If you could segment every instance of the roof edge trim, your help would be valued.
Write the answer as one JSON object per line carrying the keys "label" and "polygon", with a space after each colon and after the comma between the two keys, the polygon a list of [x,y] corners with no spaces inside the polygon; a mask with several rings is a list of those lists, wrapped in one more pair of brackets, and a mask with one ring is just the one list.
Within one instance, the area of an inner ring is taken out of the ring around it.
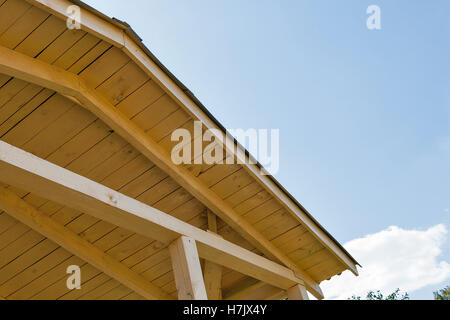
{"label": "roof edge trim", "polygon": [[[183,93],[192,103],[202,113],[217,127],[225,133],[228,131],[195,96],[185,85],[164,66],[144,44],[141,39],[131,27],[128,23],[115,18],[111,18],[80,0],[25,0],[29,3],[60,17],[67,18],[66,10],[69,4],[74,4],[87,11],[96,17],[112,25],[118,29],[109,29],[107,33],[98,32],[95,27],[91,17],[82,20],[82,29],[91,33],[123,50],[127,54],[132,56],[132,60],[144,67],[144,65],[135,61],[145,57],[155,64]],[[269,175],[262,176],[256,172],[265,168],[256,160],[256,165],[244,165],[251,171],[250,173],[259,181],[268,188],[271,193],[281,200],[284,204],[304,226],[342,262],[346,266],[356,275],[359,275],[356,266],[361,266],[339,242],[295,199],[273,176]],[[253,156],[234,138],[234,142],[243,153],[250,159],[255,160]],[[302,219],[292,205],[296,206],[305,215]],[[175,97],[177,101],[188,109],[188,105],[181,99]],[[130,50],[129,45],[134,45],[138,47],[134,50]],[[324,239],[324,236],[331,240],[332,244]],[[163,83],[161,84],[167,88],[168,86]]]}

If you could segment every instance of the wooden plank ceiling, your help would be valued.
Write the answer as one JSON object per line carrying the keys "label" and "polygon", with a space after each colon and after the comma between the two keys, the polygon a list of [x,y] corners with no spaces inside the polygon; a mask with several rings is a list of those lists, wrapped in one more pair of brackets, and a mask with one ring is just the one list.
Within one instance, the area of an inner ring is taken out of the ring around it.
{"label": "wooden plank ceiling", "polygon": [[[206,207],[96,117],[72,101],[50,90],[0,74],[0,139],[58,165],[96,181],[200,228],[207,229]],[[151,79],[119,49],[84,31],[68,30],[64,21],[22,0],[0,0],[0,45],[61,68],[78,75],[169,152],[175,144],[169,138],[174,129],[185,128],[193,132],[193,119],[181,108]],[[143,299],[139,295],[4,213],[0,214],[0,295],[8,299]],[[192,165],[187,168],[284,253],[319,282],[347,269],[273,197],[239,165]],[[176,289],[168,249],[158,242],[31,194],[26,191],[7,186],[23,199],[144,277],[176,298]],[[66,267],[73,264],[82,266],[83,285],[81,290],[69,291],[66,287]],[[259,252],[220,219],[217,232],[226,239],[252,251]],[[235,271],[225,270],[222,282],[224,296],[242,283],[249,281],[247,277]]]}

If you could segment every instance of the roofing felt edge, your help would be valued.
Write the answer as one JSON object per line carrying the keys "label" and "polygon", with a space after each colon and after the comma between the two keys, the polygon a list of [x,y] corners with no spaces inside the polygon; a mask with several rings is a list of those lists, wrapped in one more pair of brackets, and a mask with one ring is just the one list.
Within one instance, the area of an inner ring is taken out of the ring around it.
{"label": "roofing felt edge", "polygon": [[[91,6],[80,0],[68,0],[71,2],[92,13],[100,18],[109,22],[123,30],[147,55],[173,82],[208,116],[217,126],[221,130],[225,133],[229,132],[188,88],[173,74],[162,63],[149,49],[143,42],[143,41],[128,23],[119,19],[112,17],[112,18],[104,14]],[[268,174],[268,178],[272,180],[276,186],[308,216],[333,242],[352,260],[355,265],[362,267],[356,260],[315,218],[310,214],[308,210],[301,205],[298,200],[287,191],[272,175]],[[235,143],[239,148],[243,150],[248,157],[255,160],[256,164],[259,169],[265,170],[263,166],[252,156],[246,148],[245,148],[233,137]]]}

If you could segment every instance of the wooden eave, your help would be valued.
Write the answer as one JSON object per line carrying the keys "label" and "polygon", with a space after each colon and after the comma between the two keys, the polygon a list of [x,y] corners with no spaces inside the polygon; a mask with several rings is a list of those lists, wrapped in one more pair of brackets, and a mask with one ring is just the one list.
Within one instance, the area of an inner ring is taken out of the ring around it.
{"label": "wooden eave", "polygon": [[[0,295],[8,299],[36,298],[55,299],[96,298],[175,298],[176,291],[169,250],[170,243],[179,236],[187,236],[196,241],[200,258],[224,267],[221,286],[224,298],[257,296],[280,297],[293,285],[304,286],[319,299],[323,297],[318,283],[348,269],[357,275],[356,262],[273,177],[260,174],[260,165],[199,165],[175,166],[170,160],[170,132],[179,127],[191,130],[194,119],[201,121],[205,129],[224,129],[195,97],[153,56],[129,27],[106,17],[78,1],[56,0],[0,0],[0,147],[19,158],[0,157],[1,184],[0,207],[4,210],[0,217]],[[62,280],[46,287],[43,279],[54,277],[66,263],[80,263],[89,277],[86,292],[66,292]],[[68,30],[65,25],[67,6],[80,4],[82,12],[81,30]],[[78,180],[121,201],[114,203],[80,189],[70,183]],[[223,238],[208,233],[208,211],[218,216],[216,232]],[[237,157],[246,161],[250,155],[238,144]],[[52,218],[36,225],[32,217],[41,214]],[[104,214],[119,204],[124,205],[117,216]],[[138,223],[133,206],[144,210]],[[71,235],[67,241],[59,236],[65,232]],[[294,289],[289,291],[294,296],[303,292]],[[84,199],[85,205],[78,205],[75,199]],[[35,171],[36,165],[49,170]],[[25,159],[21,166],[14,160]],[[101,263],[105,254],[108,264]],[[66,174],[69,180],[58,179]],[[88,203],[100,209],[92,210]],[[60,175],[48,175],[54,171]],[[160,220],[151,220],[160,215]]]}

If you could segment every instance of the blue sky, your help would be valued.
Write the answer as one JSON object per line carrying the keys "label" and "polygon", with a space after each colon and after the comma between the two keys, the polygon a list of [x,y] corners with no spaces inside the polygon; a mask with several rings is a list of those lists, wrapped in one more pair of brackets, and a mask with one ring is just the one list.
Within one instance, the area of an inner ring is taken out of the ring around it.
{"label": "blue sky", "polygon": [[[280,171],[275,177],[342,243],[396,226],[406,230],[426,230],[441,223],[450,229],[450,89],[450,2],[444,0],[398,0],[394,1],[336,0],[221,0],[136,0],[130,1],[108,0],[87,0],[89,4],[108,15],[127,21],[135,30],[154,54],[189,88],[226,128],[280,128]],[[382,30],[371,31],[366,28],[367,7],[374,4],[381,7]],[[430,284],[410,293],[413,298],[431,298],[433,290],[450,283],[447,277],[446,282]],[[448,237],[439,247],[443,252],[438,261],[450,261],[450,248]]]}

